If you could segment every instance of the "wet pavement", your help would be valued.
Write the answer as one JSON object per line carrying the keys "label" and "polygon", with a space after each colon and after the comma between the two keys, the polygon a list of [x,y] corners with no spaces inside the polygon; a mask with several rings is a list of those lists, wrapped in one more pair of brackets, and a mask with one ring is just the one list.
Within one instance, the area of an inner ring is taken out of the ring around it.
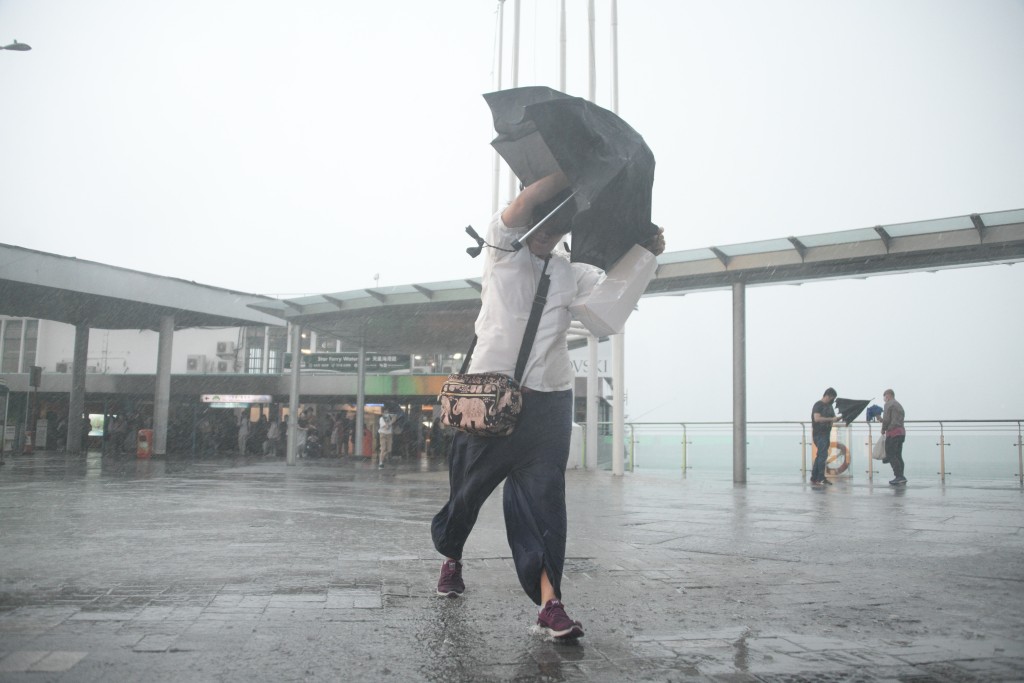
{"label": "wet pavement", "polygon": [[536,609],[519,589],[503,530],[500,495],[490,498],[466,549],[464,598],[438,598],[434,592],[440,560],[431,545],[428,522],[447,497],[446,472],[414,462],[381,469],[364,462],[318,460],[287,467],[281,460],[144,460],[40,454],[9,457],[0,471],[0,681],[1024,681],[1024,494],[1019,486],[1002,483],[964,485],[914,484],[898,490],[854,478],[820,490],[801,481],[800,474],[734,486],[729,480],[568,472],[569,541],[563,594],[569,613],[586,626],[586,636],[575,644],[554,643],[531,631]]}

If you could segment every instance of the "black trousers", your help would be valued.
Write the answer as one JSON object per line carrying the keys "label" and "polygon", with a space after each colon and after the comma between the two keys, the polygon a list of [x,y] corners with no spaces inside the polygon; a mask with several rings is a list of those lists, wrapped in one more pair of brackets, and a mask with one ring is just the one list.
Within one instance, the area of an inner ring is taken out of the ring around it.
{"label": "black trousers", "polygon": [[895,478],[900,478],[904,476],[904,461],[902,455],[903,446],[905,439],[905,435],[898,435],[900,436],[886,437],[885,442],[885,454],[889,462],[892,467]]}
{"label": "black trousers", "polygon": [[461,559],[464,546],[477,520],[480,509],[493,490],[504,480],[503,502],[507,537],[521,587],[535,603],[540,604],[540,575],[545,570],[557,596],[561,597],[560,585],[564,564],[566,539],[565,470],[569,450],[573,403],[571,390],[556,392],[524,392],[523,408],[516,429],[511,436],[497,438],[477,437],[458,431],[452,445],[450,459],[450,498],[432,522],[432,540],[439,553],[453,559]]}

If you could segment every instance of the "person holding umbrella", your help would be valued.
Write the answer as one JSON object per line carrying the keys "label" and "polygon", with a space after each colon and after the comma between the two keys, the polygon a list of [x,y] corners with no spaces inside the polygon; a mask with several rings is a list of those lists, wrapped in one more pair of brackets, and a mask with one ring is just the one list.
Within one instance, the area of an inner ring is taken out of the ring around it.
{"label": "person holding umbrella", "polygon": [[[561,600],[561,580],[564,566],[567,526],[564,475],[568,457],[573,408],[572,390],[574,377],[566,343],[570,320],[569,305],[586,294],[604,277],[601,270],[589,264],[571,263],[566,253],[556,247],[571,229],[576,204],[566,200],[572,193],[567,175],[557,171],[525,187],[507,207],[494,216],[488,230],[481,296],[482,306],[475,325],[477,338],[469,373],[501,372],[513,376],[520,344],[542,271],[550,275],[550,288],[522,379],[523,405],[515,431],[505,437],[483,437],[457,431],[450,452],[450,498],[432,520],[432,537],[435,547],[444,557],[436,593],[451,597],[463,594],[462,561],[463,549],[485,500],[502,481],[506,531],[520,585],[540,609],[537,622],[540,631],[560,640],[583,636],[582,625],[568,616]],[[665,249],[661,231],[645,246],[656,255]],[[512,245],[521,238],[526,248],[517,250]],[[528,239],[527,230],[540,226]]]}
{"label": "person holding umbrella", "polygon": [[830,387],[825,390],[821,399],[812,406],[812,438],[816,451],[810,480],[812,485],[832,485],[826,478],[825,473],[827,459],[831,440],[832,425],[843,418],[836,416],[832,406],[838,394],[834,388]]}

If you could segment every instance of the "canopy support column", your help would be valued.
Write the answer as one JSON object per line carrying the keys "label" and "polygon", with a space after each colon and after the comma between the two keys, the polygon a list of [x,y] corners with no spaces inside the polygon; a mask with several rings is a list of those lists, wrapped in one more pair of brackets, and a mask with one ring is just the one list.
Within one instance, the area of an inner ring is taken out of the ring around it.
{"label": "canopy support column", "polygon": [[600,417],[599,403],[598,346],[598,338],[593,335],[588,335],[587,340],[589,357],[588,358],[587,396],[586,405],[586,436],[584,464],[585,469],[596,470],[598,463],[598,424]]}
{"label": "canopy support column", "polygon": [[167,452],[167,433],[169,418],[172,351],[175,325],[175,319],[173,315],[165,315],[160,318],[154,400],[153,431],[153,454],[157,456],[164,456]]}
{"label": "canopy support column", "polygon": [[361,343],[359,349],[357,376],[357,396],[356,417],[354,441],[354,452],[356,456],[363,456],[368,457],[373,454],[364,452],[365,408],[365,344]]}
{"label": "canopy support column", "polygon": [[612,471],[613,475],[621,477],[624,473],[624,333],[612,335],[613,355],[613,416]]}
{"label": "canopy support column", "polygon": [[82,419],[85,411],[86,368],[87,364],[90,329],[86,324],[75,325],[75,332],[72,373],[67,423],[67,441],[65,447],[67,453],[75,454],[82,453],[83,431]]}
{"label": "canopy support column", "polygon": [[733,300],[733,464],[733,483],[746,483],[747,455],[746,377],[745,350],[745,283],[736,281],[732,286]]}
{"label": "canopy support column", "polygon": [[289,396],[289,409],[286,454],[286,465],[295,465],[297,457],[298,431],[298,416],[300,389],[301,343],[301,325],[291,322],[291,380]]}

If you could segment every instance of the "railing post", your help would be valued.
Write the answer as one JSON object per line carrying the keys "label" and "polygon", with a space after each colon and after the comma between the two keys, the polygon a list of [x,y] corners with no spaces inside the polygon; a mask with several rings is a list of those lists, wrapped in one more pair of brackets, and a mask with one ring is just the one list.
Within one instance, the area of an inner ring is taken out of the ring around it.
{"label": "railing post", "polygon": [[1024,440],[1022,440],[1021,421],[1017,420],[1018,432],[1018,437],[1016,445],[1018,449],[1018,475],[1019,483],[1024,487]]}
{"label": "railing post", "polygon": [[630,423],[630,472],[632,472],[634,467],[636,467],[635,452],[636,454],[636,436],[633,432],[633,423]]}
{"label": "railing post", "polygon": [[944,439],[944,430],[942,422],[939,422],[940,430],[940,441],[938,445],[940,446],[940,481],[945,484],[945,477],[947,473],[945,469],[945,462],[944,449],[947,444]]}
{"label": "railing post", "polygon": [[868,467],[867,470],[869,484],[873,482],[874,453],[873,450],[873,434],[871,422],[868,422],[868,440],[867,445],[869,454],[867,460]]}
{"label": "railing post", "polygon": [[686,471],[688,467],[687,460],[687,435],[686,424],[682,423],[683,436],[682,439],[682,471],[684,478],[686,475]]}
{"label": "railing post", "polygon": [[806,426],[802,421],[800,424],[802,433],[801,446],[802,446],[801,461],[801,467],[802,477],[806,479],[807,472],[806,459],[807,444],[806,439]]}

